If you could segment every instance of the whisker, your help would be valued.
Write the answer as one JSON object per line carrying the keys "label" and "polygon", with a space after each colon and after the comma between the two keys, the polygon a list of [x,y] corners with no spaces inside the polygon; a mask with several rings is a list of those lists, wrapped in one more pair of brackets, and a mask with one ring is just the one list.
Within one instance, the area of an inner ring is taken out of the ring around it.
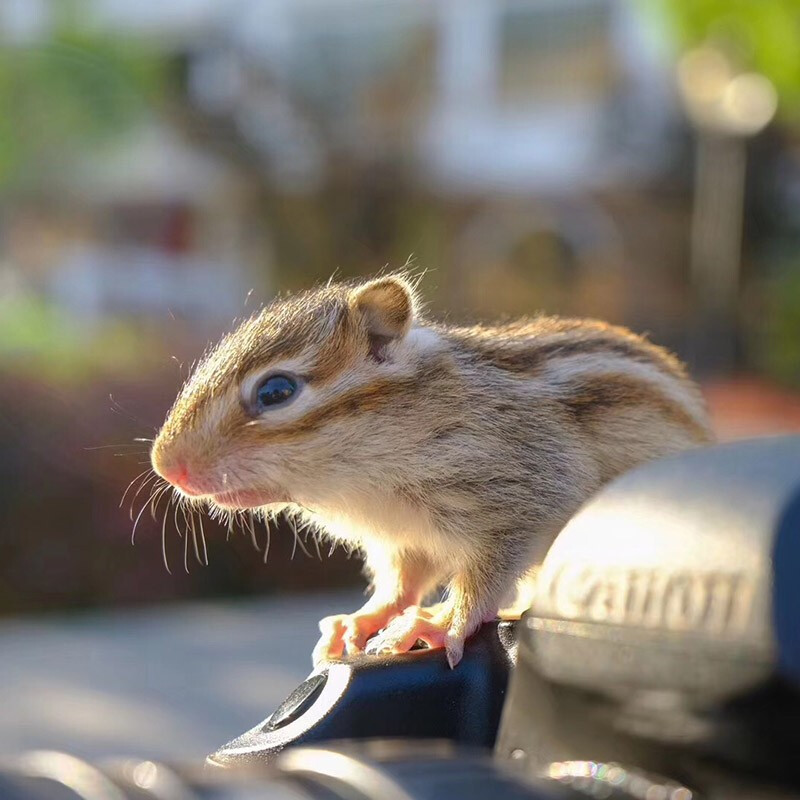
{"label": "whisker", "polygon": [[151,469],[152,474],[142,482],[136,492],[131,499],[129,514],[129,518],[133,520],[133,508],[136,500],[139,495],[146,486],[156,481],[158,477],[157,473],[153,472]]}
{"label": "whisker", "polygon": [[[121,443],[119,444],[108,444],[93,446],[87,446],[82,449],[85,451],[94,451],[102,449],[121,448],[128,448],[137,447],[138,449],[136,452],[142,453],[147,451],[141,448],[138,443]],[[130,451],[127,455],[131,455]]]}
{"label": "whisker", "polygon": [[169,487],[169,483],[165,483],[156,487],[151,495],[150,506],[151,516],[154,522],[157,522],[157,508],[161,500],[165,495]]}
{"label": "whisker", "polygon": [[[162,487],[156,482],[151,488],[149,497],[144,502],[137,515],[132,529],[131,540],[131,544],[135,545],[135,534],[140,519],[145,509],[149,506],[154,523],[156,519],[154,506],[154,502],[160,499],[169,484],[165,483]],[[133,508],[133,500],[132,502],[131,509]]]}
{"label": "whisker", "polygon": [[299,535],[297,530],[296,519],[294,516],[287,516],[287,520],[291,529],[292,529],[294,536],[294,540],[291,557],[293,561],[296,550],[298,544],[306,556],[310,558],[310,555]]}
{"label": "whisker", "polygon": [[[184,536],[184,569],[187,574],[189,574],[188,559],[188,542],[189,538],[188,529],[187,525]],[[184,512],[184,520],[185,518],[185,510]]]}
{"label": "whisker", "polygon": [[290,560],[294,560],[295,555],[298,541],[298,537],[296,529],[294,526],[292,518],[287,516],[286,519],[289,526],[292,530],[294,536],[292,550]]}
{"label": "whisker", "polygon": [[254,518],[251,510],[246,518],[248,523],[248,528],[253,546],[258,553],[260,549],[255,529]]}
{"label": "whisker", "polygon": [[161,536],[163,561],[168,574],[172,574],[169,566],[166,545],[166,524],[169,512],[169,508],[170,502],[175,503],[175,496],[173,492],[171,500],[167,505],[164,511],[164,515],[162,523]]}
{"label": "whisker", "polygon": [[176,495],[176,500],[173,515],[173,519],[175,527],[180,538],[184,535],[181,532],[179,523],[178,518],[178,511],[181,509],[182,499],[180,496]]}
{"label": "whisker", "polygon": [[134,545],[135,543],[135,535],[138,524],[141,517],[145,510],[148,506],[148,500],[146,500],[139,511],[135,519],[131,535],[131,544]]}
{"label": "whisker", "polygon": [[191,531],[193,547],[194,552],[197,563],[201,565],[203,564],[200,554],[196,528],[195,521],[194,510],[190,507],[187,514],[187,537],[190,530]]}
{"label": "whisker", "polygon": [[112,404],[111,410],[115,412],[128,417],[129,419],[146,428],[151,428],[155,431],[156,430],[155,426],[148,425],[123,407],[119,402],[114,399],[112,394],[109,394],[109,398],[113,405]]}
{"label": "whisker", "polygon": [[228,512],[227,520],[229,527],[229,532],[228,537],[238,527],[240,532],[244,535],[245,531],[241,518],[243,513],[241,510],[237,510]]}
{"label": "whisker", "polygon": [[317,556],[318,560],[322,561],[322,558],[320,550],[319,539],[316,533],[312,534],[312,539],[314,543]]}
{"label": "whisker", "polygon": [[125,501],[126,496],[131,489],[135,482],[144,477],[151,470],[146,469],[141,472],[134,478],[130,482],[126,488],[124,492],[118,507],[121,508]]}
{"label": "whisker", "polygon": [[209,566],[207,546],[204,531],[202,516],[202,512],[198,512],[198,521],[200,534],[200,538],[203,550],[204,560],[205,566]]}
{"label": "whisker", "polygon": [[264,552],[263,563],[266,564],[268,560],[269,553],[271,541],[271,530],[269,524],[269,520],[266,516],[264,519],[265,524],[266,538],[266,543]]}

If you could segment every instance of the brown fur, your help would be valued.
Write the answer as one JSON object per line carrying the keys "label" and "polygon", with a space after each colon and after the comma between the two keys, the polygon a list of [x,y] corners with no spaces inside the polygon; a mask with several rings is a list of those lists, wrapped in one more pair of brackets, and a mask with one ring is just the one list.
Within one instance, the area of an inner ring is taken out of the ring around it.
{"label": "brown fur", "polygon": [[480,358],[501,369],[532,375],[554,358],[605,352],[651,364],[667,373],[686,378],[685,367],[672,354],[623,328],[594,320],[581,320],[543,316],[530,320],[523,320],[492,328],[480,326],[464,329],[452,329],[446,334],[464,347],[472,349]]}
{"label": "brown fur", "polygon": [[564,388],[564,404],[579,420],[608,412],[611,409],[629,407],[646,407],[657,411],[664,419],[672,421],[678,426],[692,432],[698,442],[710,441],[707,425],[695,417],[680,403],[667,397],[657,389],[632,379],[612,374],[605,375],[601,374],[589,379],[568,384]]}

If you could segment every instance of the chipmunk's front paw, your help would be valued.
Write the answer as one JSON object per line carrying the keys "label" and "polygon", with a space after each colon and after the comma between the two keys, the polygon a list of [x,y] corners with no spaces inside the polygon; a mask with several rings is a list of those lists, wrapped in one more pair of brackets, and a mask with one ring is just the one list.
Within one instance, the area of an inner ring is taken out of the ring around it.
{"label": "chipmunk's front paw", "polygon": [[431,648],[444,648],[450,668],[455,667],[462,659],[465,639],[479,627],[481,620],[468,618],[460,622],[455,620],[452,611],[443,603],[428,609],[414,606],[407,608],[403,614],[397,617],[379,634],[368,643],[366,652],[375,654],[384,653],[403,653],[413,648],[417,641],[421,641]]}
{"label": "chipmunk's front paw", "polygon": [[324,661],[340,658],[346,653],[350,655],[362,652],[368,639],[393,620],[400,611],[396,606],[388,605],[372,609],[365,608],[350,614],[335,615],[323,618],[319,624],[321,636],[312,653],[312,661],[315,666]]}

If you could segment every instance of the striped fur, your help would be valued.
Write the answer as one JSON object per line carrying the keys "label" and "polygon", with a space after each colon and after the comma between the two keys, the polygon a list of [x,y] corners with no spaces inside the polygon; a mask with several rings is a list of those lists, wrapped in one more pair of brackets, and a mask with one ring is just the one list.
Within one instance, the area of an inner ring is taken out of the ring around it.
{"label": "striped fur", "polygon": [[[593,321],[540,317],[496,327],[455,328],[428,321],[420,312],[414,287],[403,276],[389,276],[364,284],[336,284],[275,303],[242,324],[205,357],[176,400],[152,451],[153,466],[162,471],[179,460],[186,462],[210,504],[222,489],[261,490],[273,503],[276,496],[331,537],[362,549],[375,591],[369,610],[347,618],[353,650],[369,625],[380,627],[439,584],[450,588],[443,612],[455,660],[463,637],[496,611],[503,597],[540,560],[553,538],[578,507],[605,482],[642,461],[709,441],[711,436],[701,395],[674,355],[623,328]],[[254,417],[241,393],[263,375],[284,369],[300,376],[305,384],[295,401]]]}

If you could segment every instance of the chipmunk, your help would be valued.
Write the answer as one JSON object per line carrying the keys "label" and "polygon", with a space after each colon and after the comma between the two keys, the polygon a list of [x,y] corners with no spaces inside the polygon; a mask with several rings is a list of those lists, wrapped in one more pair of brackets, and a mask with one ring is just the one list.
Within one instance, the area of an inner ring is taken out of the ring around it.
{"label": "chipmunk", "polygon": [[[273,303],[241,324],[202,360],[181,391],[153,445],[151,458],[154,469],[184,496],[213,510],[287,509],[315,525],[325,535],[361,551],[371,583],[371,596],[359,610],[322,619],[314,662],[363,651],[404,652],[421,640],[431,647],[444,647],[451,668],[461,659],[465,640],[485,621],[492,620],[515,585],[524,590],[531,573],[565,523],[600,486],[639,463],[712,440],[702,395],[675,356],[624,328],[596,321],[543,316],[495,326],[453,327],[428,320],[421,310],[415,285],[407,276],[392,274],[359,283],[335,283]],[[426,608],[420,604],[436,587],[445,587],[442,603]]]}

